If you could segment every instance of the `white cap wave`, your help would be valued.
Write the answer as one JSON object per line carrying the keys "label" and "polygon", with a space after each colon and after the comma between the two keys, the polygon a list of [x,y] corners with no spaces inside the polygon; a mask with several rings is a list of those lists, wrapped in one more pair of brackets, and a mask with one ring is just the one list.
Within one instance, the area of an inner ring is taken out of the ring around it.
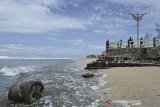
{"label": "white cap wave", "polygon": [[32,71],[34,71],[36,67],[34,66],[19,66],[11,68],[9,68],[6,66],[4,66],[0,71],[0,73],[3,73],[3,75],[10,76],[14,76],[19,74],[20,73],[24,73]]}

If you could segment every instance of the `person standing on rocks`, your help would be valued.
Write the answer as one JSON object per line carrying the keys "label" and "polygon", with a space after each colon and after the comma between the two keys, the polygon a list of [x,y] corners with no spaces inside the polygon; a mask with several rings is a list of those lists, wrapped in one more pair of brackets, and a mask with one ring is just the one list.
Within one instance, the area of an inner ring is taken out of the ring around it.
{"label": "person standing on rocks", "polygon": [[130,36],[130,43],[132,48],[133,48],[133,44],[134,44],[133,40]]}
{"label": "person standing on rocks", "polygon": [[122,48],[122,40],[120,40],[119,44],[120,46],[118,47]]}
{"label": "person standing on rocks", "polygon": [[141,37],[140,43],[140,47],[143,47],[143,38]]}

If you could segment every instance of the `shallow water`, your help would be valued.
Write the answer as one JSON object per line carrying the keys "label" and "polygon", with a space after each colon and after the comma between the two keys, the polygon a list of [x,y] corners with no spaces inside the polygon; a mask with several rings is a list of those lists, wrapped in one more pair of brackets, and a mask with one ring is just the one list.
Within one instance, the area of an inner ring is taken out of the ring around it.
{"label": "shallow water", "polygon": [[[98,72],[93,70],[92,71],[88,71],[84,70],[84,66],[80,64],[79,60],[63,59],[1,59],[0,62],[0,107],[11,106],[17,106],[21,107],[18,105],[29,106],[21,104],[17,103],[13,103],[15,104],[9,102],[7,96],[9,87],[13,84],[19,81],[34,80],[41,80],[45,87],[45,91],[44,96],[40,99],[41,100],[36,102],[31,106],[50,107],[94,107],[98,106],[98,102],[100,99],[93,97],[93,91],[99,89],[99,86],[104,85],[103,81],[100,81],[99,77],[103,77],[103,73]],[[85,79],[81,77],[82,74],[87,72],[91,72],[95,74],[95,77],[90,79]]]}

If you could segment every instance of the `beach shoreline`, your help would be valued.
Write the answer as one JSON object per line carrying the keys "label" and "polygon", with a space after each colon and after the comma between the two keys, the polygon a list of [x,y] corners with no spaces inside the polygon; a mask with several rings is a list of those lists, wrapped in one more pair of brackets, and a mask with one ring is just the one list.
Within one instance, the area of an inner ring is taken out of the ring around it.
{"label": "beach shoreline", "polygon": [[[152,66],[154,67],[114,67],[109,69],[105,69],[101,70],[104,74],[103,78],[99,78],[107,82],[107,84],[103,86],[103,91],[100,93],[103,97],[105,93],[106,98],[102,99],[105,100],[97,107],[111,107],[118,104],[118,103],[125,104],[124,107],[129,107],[127,106],[136,107],[158,107],[160,104],[159,99],[160,101],[160,83],[159,79],[160,73],[160,67],[156,67]],[[86,57],[85,59],[81,60],[84,64],[87,62],[91,61],[91,59],[88,60]],[[111,102],[110,103],[106,103],[107,100],[111,100]]]}

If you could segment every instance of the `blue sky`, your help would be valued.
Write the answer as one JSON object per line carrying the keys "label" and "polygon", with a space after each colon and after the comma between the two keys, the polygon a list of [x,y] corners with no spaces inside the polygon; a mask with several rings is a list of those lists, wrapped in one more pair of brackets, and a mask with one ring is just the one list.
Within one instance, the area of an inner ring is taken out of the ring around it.
{"label": "blue sky", "polygon": [[136,40],[136,23],[128,13],[136,13],[137,11],[141,13],[147,12],[148,14],[144,16],[142,21],[140,23],[140,35],[144,36],[146,32],[153,33],[151,34],[156,35],[155,30],[155,22],[160,23],[160,4],[158,0],[94,0],[0,0],[0,56],[17,57],[34,57],[57,58],[76,58],[83,57],[89,54],[98,54],[105,50],[105,42],[108,38],[112,41],[119,41],[120,39],[127,40],[131,36]]}

